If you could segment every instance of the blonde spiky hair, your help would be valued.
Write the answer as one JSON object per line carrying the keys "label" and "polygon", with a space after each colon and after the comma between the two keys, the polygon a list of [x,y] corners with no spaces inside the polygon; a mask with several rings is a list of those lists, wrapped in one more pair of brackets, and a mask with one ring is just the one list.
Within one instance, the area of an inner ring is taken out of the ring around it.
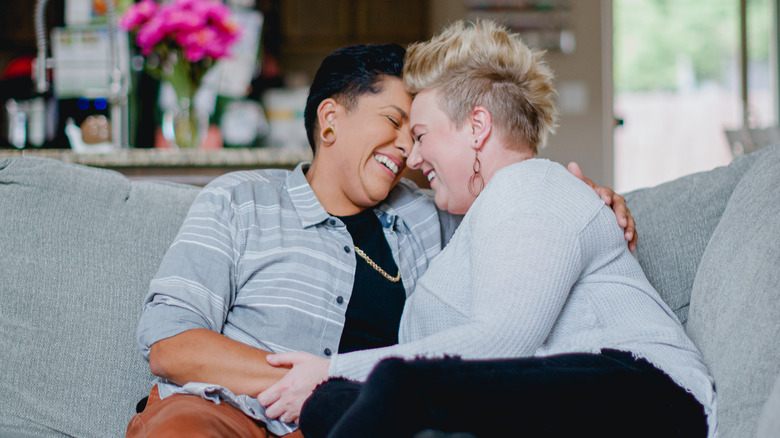
{"label": "blonde spiky hair", "polygon": [[553,74],[543,58],[544,53],[528,48],[516,34],[490,20],[478,20],[472,23],[460,21],[454,23],[428,41],[412,44],[407,50],[403,77],[406,88],[413,95],[427,89],[436,89],[440,97],[438,103],[456,127],[461,127],[472,109],[478,105],[484,106],[491,114],[493,127],[505,140],[519,148],[528,147],[536,156],[556,127],[557,110],[554,102],[556,93],[553,87]]}

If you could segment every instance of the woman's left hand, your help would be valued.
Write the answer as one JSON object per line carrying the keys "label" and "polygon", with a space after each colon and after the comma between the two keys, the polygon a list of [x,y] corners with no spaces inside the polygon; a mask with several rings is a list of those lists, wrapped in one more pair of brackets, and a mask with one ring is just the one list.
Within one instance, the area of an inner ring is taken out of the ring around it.
{"label": "woman's left hand", "polygon": [[278,418],[283,422],[297,424],[303,404],[318,385],[327,379],[328,368],[330,363],[329,359],[322,358],[305,352],[292,352],[268,355],[266,359],[269,364],[275,366],[291,366],[292,368],[282,379],[258,395],[257,399],[266,409],[265,415],[270,419]]}
{"label": "woman's left hand", "polygon": [[626,204],[624,197],[614,192],[610,187],[602,186],[598,186],[590,179],[584,176],[579,166],[576,162],[571,162],[567,167],[569,172],[586,183],[597,193],[604,203],[612,208],[617,218],[618,223],[624,230],[624,236],[628,243],[630,251],[634,252],[637,246],[638,238],[635,221]]}

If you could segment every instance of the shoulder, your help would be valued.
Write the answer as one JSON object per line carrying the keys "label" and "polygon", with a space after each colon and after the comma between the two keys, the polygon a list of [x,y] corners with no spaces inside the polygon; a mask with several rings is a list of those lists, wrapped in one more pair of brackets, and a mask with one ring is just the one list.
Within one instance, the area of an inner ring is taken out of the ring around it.
{"label": "shoulder", "polygon": [[478,199],[484,198],[482,207],[493,215],[497,214],[530,216],[568,223],[574,226],[581,226],[592,218],[605,205],[590,187],[571,174],[561,164],[545,159],[530,159],[506,167],[497,172]]}
{"label": "shoulder", "polygon": [[260,170],[238,171],[227,173],[216,178],[204,187],[200,193],[204,196],[215,196],[226,197],[234,201],[241,202],[250,199],[255,199],[260,195],[269,195],[282,191],[285,186],[291,171],[280,169],[262,169]]}
{"label": "shoulder", "polygon": [[282,186],[292,171],[280,169],[258,169],[260,170],[237,171],[226,173],[216,178],[204,187],[204,189],[219,189],[237,191],[245,190],[249,187],[256,185],[270,186],[277,185]]}
{"label": "shoulder", "polygon": [[581,185],[587,186],[571,174],[561,164],[545,159],[536,158],[525,160],[505,167],[496,172],[489,185],[494,190],[517,192],[518,188],[526,189],[527,193],[537,193],[539,189],[559,185],[564,185],[566,189],[571,189]]}
{"label": "shoulder", "polygon": [[219,176],[203,187],[196,197],[189,211],[189,217],[213,218],[221,222],[245,221],[251,219],[252,213],[259,206],[270,206],[276,209],[287,201],[286,178],[290,171],[278,169],[265,169],[261,170],[241,171],[232,172]]}

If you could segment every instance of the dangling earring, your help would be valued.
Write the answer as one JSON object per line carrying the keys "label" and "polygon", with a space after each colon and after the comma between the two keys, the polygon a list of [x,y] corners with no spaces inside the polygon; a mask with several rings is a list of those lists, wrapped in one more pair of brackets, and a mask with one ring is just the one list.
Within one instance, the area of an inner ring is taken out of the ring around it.
{"label": "dangling earring", "polygon": [[[328,126],[328,127],[321,131],[321,138],[323,142],[331,144],[336,141],[335,140],[336,134],[335,135],[335,130],[332,126]],[[326,138],[331,136],[331,139]]]}
{"label": "dangling earring", "polygon": [[[478,149],[475,153],[475,160],[473,166],[473,174],[470,178],[468,188],[469,192],[472,196],[477,197],[481,192],[485,185],[484,180],[481,174],[481,163],[478,157]],[[478,140],[475,140],[475,144],[476,144]],[[478,188],[473,188],[478,185]]]}

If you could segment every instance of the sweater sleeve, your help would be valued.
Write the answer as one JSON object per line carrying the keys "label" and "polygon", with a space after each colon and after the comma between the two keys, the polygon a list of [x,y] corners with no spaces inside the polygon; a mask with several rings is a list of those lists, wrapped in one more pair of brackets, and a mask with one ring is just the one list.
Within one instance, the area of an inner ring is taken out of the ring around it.
{"label": "sweater sleeve", "polygon": [[[546,339],[558,317],[572,287],[579,277],[583,266],[578,229],[574,221],[560,220],[561,209],[549,208],[549,200],[538,193],[530,199],[519,199],[511,193],[503,194],[494,190],[464,231],[468,234],[469,279],[468,292],[470,296],[469,310],[460,323],[447,329],[408,343],[384,348],[338,355],[332,359],[329,374],[356,380],[364,380],[378,361],[390,357],[412,358],[419,356],[457,355],[469,359],[532,356]],[[433,277],[431,284],[437,284],[437,277],[458,276],[446,264],[434,263],[424,275]],[[427,318],[424,313],[411,308],[409,318]],[[506,208],[506,201],[521,203],[523,209]]]}

